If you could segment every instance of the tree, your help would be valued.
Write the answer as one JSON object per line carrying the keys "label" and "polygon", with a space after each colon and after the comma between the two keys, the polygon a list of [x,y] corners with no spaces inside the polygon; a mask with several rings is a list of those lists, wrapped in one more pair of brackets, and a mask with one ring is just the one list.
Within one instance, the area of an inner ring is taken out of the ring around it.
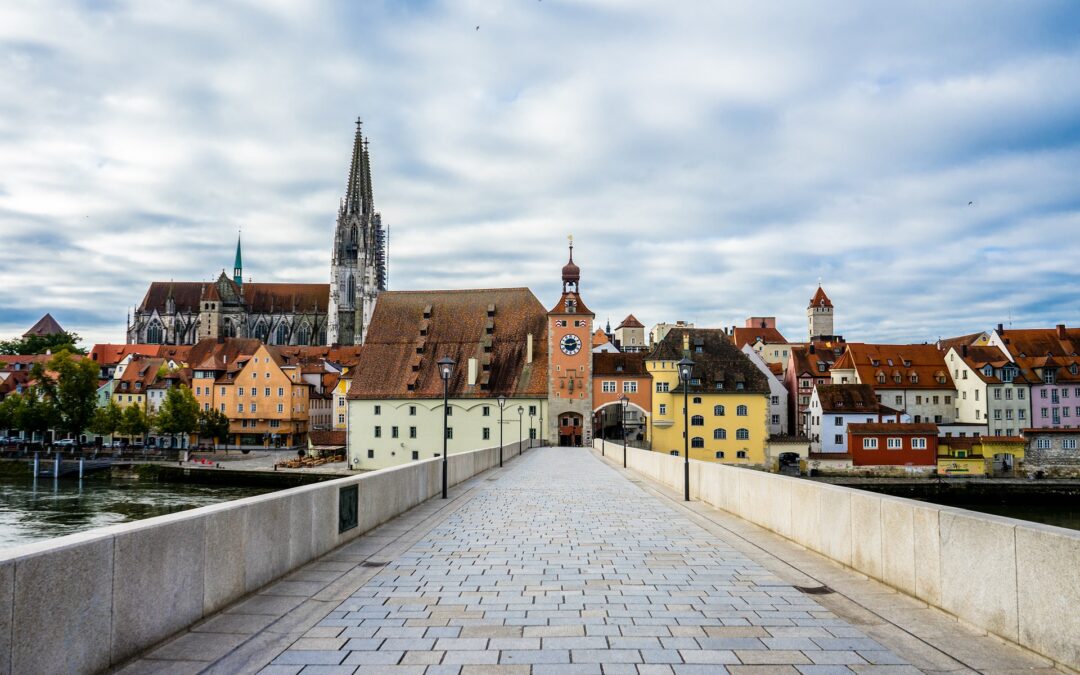
{"label": "tree", "polygon": [[100,371],[97,363],[89,359],[74,360],[69,352],[65,350],[59,352],[48,361],[47,368],[41,363],[34,364],[31,375],[38,383],[46,400],[50,402],[55,410],[55,421],[57,426],[64,431],[74,435],[77,440],[92,420],[96,409],[98,382]]}
{"label": "tree", "polygon": [[200,432],[200,436],[204,436],[212,438],[216,450],[217,443],[228,437],[230,425],[228,417],[219,410],[210,409],[199,412]]}
{"label": "tree", "polygon": [[35,433],[43,434],[50,428],[54,426],[56,415],[55,409],[51,402],[45,399],[39,390],[35,387],[31,387],[20,394],[10,394],[3,400],[3,405],[7,410],[7,415],[12,427],[25,433],[28,439],[32,439]]}
{"label": "tree", "polygon": [[161,433],[174,437],[178,435],[189,435],[198,431],[199,427],[199,405],[189,387],[182,385],[167,390],[163,401],[159,409],[155,427]]}
{"label": "tree", "polygon": [[121,424],[123,411],[116,402],[110,400],[106,406],[97,408],[87,429],[96,435],[109,436],[116,433]]}
{"label": "tree", "polygon": [[146,413],[140,405],[129,405],[123,409],[120,421],[117,430],[120,434],[129,438],[139,437],[141,438],[151,429],[151,422]]}
{"label": "tree", "polygon": [[34,335],[8,340],[0,341],[0,354],[12,354],[19,355],[42,354],[48,351],[55,353],[62,350],[79,354],[85,354],[86,350],[77,345],[82,339],[74,332],[63,331],[55,334],[43,336]]}
{"label": "tree", "polygon": [[0,429],[6,430],[16,428],[14,412],[14,407],[17,402],[16,394],[0,400]]}

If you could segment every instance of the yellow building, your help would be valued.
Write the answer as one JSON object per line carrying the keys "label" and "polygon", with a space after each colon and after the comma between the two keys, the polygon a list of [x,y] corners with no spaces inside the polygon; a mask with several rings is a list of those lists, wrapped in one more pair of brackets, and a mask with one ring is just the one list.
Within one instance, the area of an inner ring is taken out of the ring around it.
{"label": "yellow building", "polygon": [[[764,375],[730,340],[721,329],[697,329],[675,328],[670,331],[649,355],[645,366],[653,378],[652,417],[652,451],[681,455],[684,448],[684,419],[689,421],[690,455],[692,459],[738,464],[765,465],[765,451],[768,438],[769,385]],[[684,391],[677,363],[686,356],[695,363],[686,395],[687,415],[683,414]]]}
{"label": "yellow building", "polygon": [[131,354],[119,364],[114,374],[114,384],[111,398],[119,407],[124,408],[135,404],[147,411],[147,393],[157,379],[158,373],[162,366],[170,364],[165,359],[154,357],[149,357],[138,354]]}
{"label": "yellow building", "polygon": [[982,436],[980,437],[943,437],[938,439],[938,459],[937,473],[942,475],[975,476],[1010,474],[1017,472],[1023,463],[1026,443],[1023,437],[995,436]]}
{"label": "yellow building", "polygon": [[346,367],[342,372],[338,383],[333,391],[332,428],[336,430],[348,430],[348,404],[347,397],[352,380],[350,373],[350,368]]}

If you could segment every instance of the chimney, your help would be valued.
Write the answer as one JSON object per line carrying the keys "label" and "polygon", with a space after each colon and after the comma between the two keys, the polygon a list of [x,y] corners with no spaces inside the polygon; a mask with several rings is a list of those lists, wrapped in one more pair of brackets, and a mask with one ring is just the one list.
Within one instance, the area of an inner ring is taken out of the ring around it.
{"label": "chimney", "polygon": [[533,334],[529,333],[527,336],[526,351],[526,362],[530,365],[533,361]]}
{"label": "chimney", "polygon": [[968,355],[968,345],[964,344],[963,346],[962,344],[962,356],[966,358]]}
{"label": "chimney", "polygon": [[683,351],[688,353],[690,349],[689,340],[689,333],[685,331],[683,333],[683,341],[682,339],[683,345]]}
{"label": "chimney", "polygon": [[814,355],[815,351],[815,347],[813,342],[811,342],[809,346],[809,353]]}
{"label": "chimney", "polygon": [[475,386],[477,381],[478,373],[478,359],[474,358],[468,358],[468,386]]}
{"label": "chimney", "polygon": [[997,331],[999,334],[1003,332],[1003,324],[999,323],[997,325]]}
{"label": "chimney", "polygon": [[1057,336],[1059,340],[1066,340],[1066,328],[1065,324],[1056,324],[1056,330]]}

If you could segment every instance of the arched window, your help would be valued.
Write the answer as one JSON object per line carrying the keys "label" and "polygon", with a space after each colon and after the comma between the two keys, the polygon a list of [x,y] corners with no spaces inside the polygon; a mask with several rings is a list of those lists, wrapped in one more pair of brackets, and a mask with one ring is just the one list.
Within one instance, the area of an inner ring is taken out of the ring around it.
{"label": "arched window", "polygon": [[695,404],[700,404],[702,401],[701,397],[693,397],[691,401]]}
{"label": "arched window", "polygon": [[725,407],[722,405],[714,405],[714,416],[725,416]]}
{"label": "arched window", "polygon": [[748,410],[747,406],[743,405],[739,405],[737,408],[737,416],[748,416]]}
{"label": "arched window", "polygon": [[726,440],[727,436],[726,434],[726,430],[722,428],[715,428],[713,434],[714,440]]}
{"label": "arched window", "polygon": [[746,428],[741,428],[737,430],[737,434],[736,436],[738,440],[749,440],[749,432]]}
{"label": "arched window", "polygon": [[350,230],[349,241],[350,244],[355,246],[358,241],[358,230],[356,226],[352,226]]}
{"label": "arched window", "polygon": [[275,337],[274,344],[279,345],[287,345],[289,340],[288,325],[283,321],[277,326]]}
{"label": "arched window", "polygon": [[704,439],[701,437],[693,437],[691,440],[691,448],[704,448]]}
{"label": "arched window", "polygon": [[228,338],[236,337],[236,331],[235,326],[231,318],[225,318],[222,324],[222,336]]}
{"label": "arched window", "polygon": [[716,451],[715,456],[716,459],[722,459],[726,456],[725,455],[724,451]]}
{"label": "arched window", "polygon": [[347,296],[350,305],[355,297],[356,293],[355,279],[353,274],[349,273],[347,277]]}
{"label": "arched window", "polygon": [[299,345],[309,345],[311,337],[311,328],[307,323],[303,323],[298,330],[297,343]]}
{"label": "arched window", "polygon": [[703,416],[699,415],[695,415],[691,417],[691,426],[704,426],[704,420]]}
{"label": "arched window", "polygon": [[263,342],[268,342],[269,332],[269,328],[266,322],[261,320],[256,324],[254,337]]}
{"label": "arched window", "polygon": [[326,328],[324,327],[319,330],[319,336],[318,345],[327,345],[327,335]]}
{"label": "arched window", "polygon": [[163,327],[157,320],[151,322],[146,331],[146,339],[149,344],[163,344]]}

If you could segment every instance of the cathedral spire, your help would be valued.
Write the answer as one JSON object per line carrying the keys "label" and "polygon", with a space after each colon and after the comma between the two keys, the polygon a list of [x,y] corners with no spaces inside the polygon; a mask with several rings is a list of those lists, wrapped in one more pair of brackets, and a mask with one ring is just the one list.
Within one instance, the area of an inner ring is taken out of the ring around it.
{"label": "cathedral spire", "polygon": [[241,236],[238,231],[238,237],[235,256],[233,278],[234,282],[239,286],[242,286],[242,267],[241,244]]}
{"label": "cathedral spire", "polygon": [[361,118],[357,118],[356,125],[356,131],[347,187],[346,191],[344,213],[349,214],[360,214],[368,201],[366,192],[368,183],[366,165],[366,146],[363,139]]}

